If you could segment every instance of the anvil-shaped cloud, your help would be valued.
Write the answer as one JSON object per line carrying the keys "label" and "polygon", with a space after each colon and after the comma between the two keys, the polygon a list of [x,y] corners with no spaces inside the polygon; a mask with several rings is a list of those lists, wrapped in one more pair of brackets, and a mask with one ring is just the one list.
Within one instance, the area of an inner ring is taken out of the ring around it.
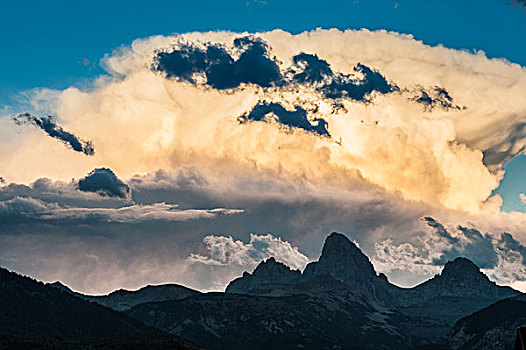
{"label": "anvil-shaped cloud", "polygon": [[[522,97],[526,91],[526,73],[521,67],[502,60],[488,59],[482,54],[427,46],[409,36],[385,32],[320,30],[295,35],[277,31],[252,35],[223,32],[199,33],[144,39],[107,57],[103,62],[112,77],[98,81],[92,90],[83,91],[73,88],[56,92],[54,111],[65,126],[90,136],[98,148],[97,159],[126,177],[141,172],[192,166],[211,176],[220,173],[234,177],[266,174],[291,179],[304,179],[315,186],[328,185],[346,188],[357,181],[367,182],[400,194],[405,198],[473,212],[480,211],[498,183],[504,162],[523,151],[526,105]],[[79,176],[95,164],[54,148],[44,153],[34,149],[37,138],[29,136],[19,141],[20,149],[1,156],[7,165],[17,158],[16,166],[2,170],[6,179],[21,180],[19,173],[47,176]],[[52,159],[64,155],[72,165],[67,171],[60,171],[44,164],[53,164]],[[28,161],[18,155],[30,149],[41,161]]]}

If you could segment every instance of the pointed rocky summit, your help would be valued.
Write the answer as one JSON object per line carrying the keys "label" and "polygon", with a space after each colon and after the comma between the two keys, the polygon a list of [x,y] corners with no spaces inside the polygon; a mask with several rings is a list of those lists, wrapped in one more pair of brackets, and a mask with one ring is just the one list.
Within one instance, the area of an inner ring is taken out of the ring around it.
{"label": "pointed rocky summit", "polygon": [[329,275],[338,280],[349,285],[362,284],[371,280],[377,277],[373,265],[365,254],[352,242],[345,236],[339,233],[333,232],[327,237],[319,261],[308,264],[303,273],[303,279],[308,280],[319,275]]}
{"label": "pointed rocky summit", "polygon": [[265,261],[261,262],[256,268],[252,274],[245,272],[242,277],[240,277],[234,280],[227,286],[226,291],[228,293],[240,293],[242,294],[247,293],[255,287],[262,284],[271,283],[296,283],[300,281],[301,273],[299,270],[292,270],[284,264],[276,261],[273,256]]}
{"label": "pointed rocky summit", "polygon": [[471,260],[458,256],[455,260],[447,262],[440,275],[437,275],[433,278],[415,287],[407,290],[410,292],[405,294],[410,297],[408,300],[413,299],[413,302],[432,299],[438,297],[476,297],[486,299],[493,299],[515,296],[518,292],[509,287],[499,286],[488,278]]}

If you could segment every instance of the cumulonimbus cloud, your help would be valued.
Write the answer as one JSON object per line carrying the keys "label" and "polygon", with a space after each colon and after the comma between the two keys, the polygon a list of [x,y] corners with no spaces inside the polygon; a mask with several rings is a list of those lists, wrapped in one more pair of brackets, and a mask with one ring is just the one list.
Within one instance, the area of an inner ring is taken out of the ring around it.
{"label": "cumulonimbus cloud", "polygon": [[[498,184],[505,161],[524,150],[526,73],[521,66],[498,59],[488,59],[484,54],[428,46],[407,35],[387,32],[320,30],[294,35],[278,30],[250,35],[225,32],[198,33],[142,39],[106,58],[103,62],[111,77],[98,80],[91,91],[83,91],[73,88],[56,92],[54,110],[66,127],[92,136],[99,150],[89,163],[54,150],[44,153],[34,146],[35,140],[29,136],[15,152],[0,156],[5,164],[15,164],[8,159],[20,158],[15,167],[5,169],[5,176],[11,181],[21,174],[48,172],[47,176],[77,177],[95,164],[105,164],[124,177],[160,169],[198,168],[208,179],[270,176],[320,187],[347,188],[361,183],[380,187],[408,199],[453,209],[476,212],[486,208],[486,201]],[[60,155],[76,166],[60,173],[47,164]],[[254,64],[262,65],[261,71],[249,70]]]}

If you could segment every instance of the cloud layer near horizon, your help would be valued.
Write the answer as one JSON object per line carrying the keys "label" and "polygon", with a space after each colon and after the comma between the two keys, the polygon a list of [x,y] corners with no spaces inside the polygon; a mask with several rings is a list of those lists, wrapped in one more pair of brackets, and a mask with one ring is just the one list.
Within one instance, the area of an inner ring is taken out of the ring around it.
{"label": "cloud layer near horizon", "polygon": [[[468,257],[484,269],[493,280],[519,287],[526,281],[524,231],[526,215],[501,213],[474,215],[448,210],[440,210],[421,203],[408,201],[380,190],[356,188],[343,192],[327,189],[322,197],[318,188],[298,187],[292,183],[273,180],[227,184],[210,183],[198,170],[187,169],[176,173],[160,171],[143,176],[136,176],[129,180],[130,197],[122,198],[78,190],[78,180],[67,182],[40,179],[30,185],[8,184],[0,187],[0,230],[4,244],[0,248],[0,264],[47,281],[60,280],[74,289],[89,293],[106,293],[119,288],[138,288],[146,284],[173,282],[202,290],[222,290],[229,281],[254,268],[260,261],[272,256],[294,268],[302,269],[306,262],[317,259],[326,235],[333,231],[341,232],[360,244],[361,249],[369,256],[379,272],[386,273],[392,282],[402,286],[411,286],[439,272],[443,263],[458,256]],[[267,189],[265,196],[259,195],[263,189]],[[235,191],[241,185],[246,191]]]}

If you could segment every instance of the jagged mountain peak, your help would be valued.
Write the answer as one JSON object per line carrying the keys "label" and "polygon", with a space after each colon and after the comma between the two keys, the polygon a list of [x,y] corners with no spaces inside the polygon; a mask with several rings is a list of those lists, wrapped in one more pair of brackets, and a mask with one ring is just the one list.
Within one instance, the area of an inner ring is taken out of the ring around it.
{"label": "jagged mountain peak", "polygon": [[328,249],[328,250],[337,249],[341,249],[351,251],[355,251],[360,249],[343,234],[336,232],[332,232],[325,240],[322,252]]}
{"label": "jagged mountain peak", "polygon": [[484,286],[488,288],[493,289],[495,285],[480,269],[477,265],[470,260],[464,257],[457,257],[452,261],[448,261],[445,265],[440,275],[435,278],[441,281],[441,283],[451,286],[460,285],[464,286],[466,288],[480,288]]}
{"label": "jagged mountain peak", "polygon": [[[448,297],[455,297],[470,298],[476,296],[485,300],[493,300],[498,298],[512,296],[519,293],[508,287],[500,287],[493,282],[469,259],[460,257],[446,263],[441,273],[433,278],[412,288],[404,289],[390,283],[387,277],[383,274],[377,274],[372,263],[356,244],[343,234],[333,232],[326,238],[319,260],[308,264],[302,274],[271,258],[260,263],[252,274],[245,272],[243,276],[231,282],[226,291],[232,293],[246,293],[263,284],[267,291],[272,285],[306,282],[323,275],[330,276],[336,280],[350,286],[353,290],[384,304],[394,304],[407,306],[420,304],[437,298]],[[275,294],[284,290],[291,290],[288,286],[278,286]]]}
{"label": "jagged mountain peak", "polygon": [[278,261],[273,257],[271,257],[259,263],[255,270],[253,271],[253,275],[261,273],[264,271],[276,270],[291,271],[289,270],[295,271],[283,263]]}
{"label": "jagged mountain peak", "polygon": [[[240,277],[232,281],[226,288],[226,292],[233,293],[247,293],[259,285],[267,284],[296,283],[303,281],[308,281],[320,275],[330,276],[338,281],[353,286],[357,289],[377,294],[386,294],[379,289],[389,286],[387,278],[379,278],[369,258],[361,251],[359,247],[343,234],[332,232],[326,239],[319,260],[308,264],[302,274],[299,270],[293,270],[273,257],[261,262],[255,269],[252,274],[246,272]],[[383,284],[379,288],[372,285]]]}
{"label": "jagged mountain peak", "polygon": [[[326,239],[323,247],[321,257],[320,255],[320,260],[324,258],[339,257],[343,258],[348,257],[356,257],[360,259],[364,258],[368,260],[367,256],[363,253],[357,245],[344,235],[336,232],[332,232]],[[373,266],[369,263],[368,265]]]}
{"label": "jagged mountain peak", "polygon": [[408,294],[415,300],[430,300],[436,297],[452,296],[459,297],[475,297],[483,299],[493,299],[513,296],[519,293],[511,288],[497,285],[493,282],[481,271],[477,265],[467,258],[459,257],[452,261],[448,261],[445,265],[441,273],[433,278],[411,289],[411,293]]}
{"label": "jagged mountain peak", "polygon": [[480,270],[478,266],[470,260],[466,258],[462,257],[458,257],[452,261],[448,261],[445,265],[442,271],[441,276],[446,278],[449,277],[457,277],[455,276],[464,277],[467,275],[480,275],[486,277]]}
{"label": "jagged mountain peak", "polygon": [[268,283],[297,283],[301,277],[301,272],[298,270],[294,270],[282,263],[277,261],[274,257],[271,257],[266,260],[261,262],[255,269],[252,274],[245,272],[242,277],[240,277],[232,281],[226,288],[226,292],[233,293],[246,293],[253,289],[257,285]]}
{"label": "jagged mountain peak", "polygon": [[351,241],[344,235],[339,233],[333,232],[326,238],[319,261],[308,264],[304,272],[304,278],[309,279],[316,275],[325,274],[330,275],[339,280],[346,283],[351,283],[369,280],[374,277],[376,277],[376,273],[372,264],[367,256],[360,250],[356,244]]}
{"label": "jagged mountain peak", "polygon": [[266,266],[279,265],[280,265],[284,266],[288,268],[285,264],[282,263],[277,261],[274,257],[270,257],[269,259],[263,260],[258,264],[253,272],[254,273],[259,269],[266,268]]}

